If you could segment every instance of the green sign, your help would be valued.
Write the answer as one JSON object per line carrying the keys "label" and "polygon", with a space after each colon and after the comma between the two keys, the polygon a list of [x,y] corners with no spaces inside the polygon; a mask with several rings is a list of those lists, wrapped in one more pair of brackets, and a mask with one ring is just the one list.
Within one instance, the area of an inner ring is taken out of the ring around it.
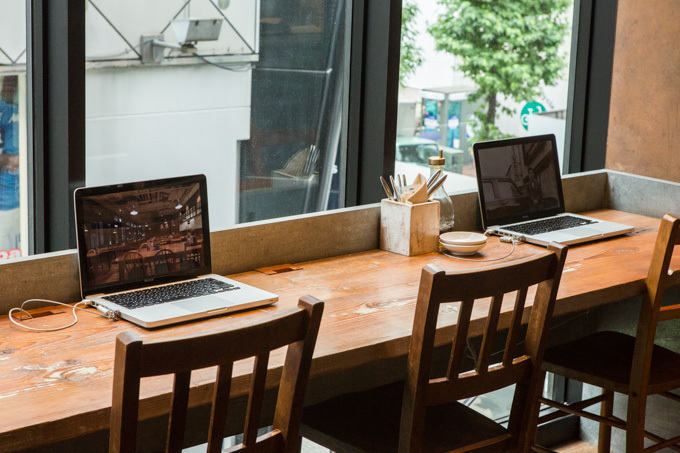
{"label": "green sign", "polygon": [[538,102],[533,101],[528,103],[522,108],[521,113],[520,119],[521,123],[525,130],[528,130],[528,115],[535,113],[541,113],[546,111],[546,109],[543,105]]}

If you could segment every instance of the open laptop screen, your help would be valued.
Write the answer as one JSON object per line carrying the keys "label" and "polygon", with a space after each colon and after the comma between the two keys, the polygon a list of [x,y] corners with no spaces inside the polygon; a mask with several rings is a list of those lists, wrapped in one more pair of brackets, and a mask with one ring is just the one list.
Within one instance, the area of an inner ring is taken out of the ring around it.
{"label": "open laptop screen", "polygon": [[82,295],[119,291],[148,285],[152,282],[161,283],[209,273],[211,268],[210,255],[206,182],[204,175],[183,177],[78,189],[75,194],[76,222]]}
{"label": "open laptop screen", "polygon": [[552,216],[564,212],[564,207],[558,157],[554,135],[545,135],[476,143],[473,148],[483,223],[485,228],[496,225],[503,225]]}

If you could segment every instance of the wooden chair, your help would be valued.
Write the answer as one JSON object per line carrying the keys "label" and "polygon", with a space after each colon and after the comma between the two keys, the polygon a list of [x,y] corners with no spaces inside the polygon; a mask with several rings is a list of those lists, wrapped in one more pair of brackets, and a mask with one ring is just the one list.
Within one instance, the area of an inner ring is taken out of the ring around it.
{"label": "wooden chair", "polygon": [[96,283],[98,279],[102,277],[102,273],[105,271],[104,264],[102,258],[95,249],[89,249],[86,254],[87,267],[87,271],[89,280]]}
{"label": "wooden chair", "polygon": [[123,256],[124,272],[125,274],[124,279],[140,279],[145,276],[144,267],[144,262],[143,257],[140,253],[133,251],[127,253]]}
{"label": "wooden chair", "polygon": [[180,268],[184,270],[191,269],[196,269],[201,266],[202,258],[202,254],[201,250],[195,250],[190,250],[185,253],[181,258],[180,263]]}
{"label": "wooden chair", "polygon": [[168,249],[161,249],[152,257],[147,258],[146,262],[149,267],[148,275],[154,275],[160,273],[167,273],[176,269],[176,265],[177,263],[174,252]]}
{"label": "wooden chair", "polygon": [[[680,220],[667,214],[662,220],[656,241],[648,274],[635,337],[616,332],[598,332],[567,343],[548,348],[545,354],[543,365],[544,370],[599,387],[603,389],[602,395],[568,405],[541,398],[543,403],[561,410],[541,418],[540,423],[569,414],[574,414],[594,420],[600,423],[598,452],[610,452],[611,426],[626,430],[626,452],[650,452],[671,446],[674,450],[679,451],[680,436],[667,440],[645,431],[645,411],[648,394],[663,395],[680,402],[680,397],[668,391],[680,388],[680,355],[654,344],[658,322],[680,318],[680,305],[662,306],[664,291],[670,287],[680,285],[680,274],[668,270],[674,249],[680,242]],[[627,422],[612,415],[614,391],[627,395]],[[587,412],[582,409],[601,402],[600,416]],[[645,436],[657,444],[644,449]],[[537,446],[538,451],[546,450]]]}
{"label": "wooden chair", "polygon": [[[111,413],[110,452],[134,452],[136,443],[140,382],[142,377],[175,374],[166,452],[181,451],[188,405],[191,370],[218,365],[210,422],[207,452],[221,452],[228,406],[233,362],[255,356],[255,362],[242,444],[232,447],[228,451],[287,452],[300,450],[299,426],[308,375],[323,309],[323,303],[310,296],[303,296],[295,308],[277,311],[270,315],[254,315],[255,321],[245,327],[177,338],[143,341],[134,332],[124,332],[118,335],[116,342],[113,397]],[[258,437],[257,432],[265,386],[265,382],[270,351],[286,345],[288,348],[281,378],[272,432]]]}
{"label": "wooden chair", "polygon": [[[524,425],[542,389],[539,380],[540,364],[546,336],[567,251],[566,247],[552,243],[548,251],[509,263],[468,271],[448,273],[432,265],[423,268],[416,306],[414,325],[410,344],[406,381],[363,392],[342,395],[305,409],[301,431],[303,436],[334,451],[407,452],[470,451],[482,448],[486,451],[528,451],[524,434]],[[458,322],[453,338],[448,370],[444,377],[430,379],[430,371],[435,343],[437,317],[442,303],[459,302]],[[509,386],[516,383],[508,429],[457,401]],[[481,310],[488,312],[487,322],[475,368],[470,371],[461,371],[472,313]],[[493,364],[491,359],[494,339],[498,330],[507,327],[508,331],[502,363]],[[521,322],[529,289],[537,285],[528,327],[523,339]],[[500,316],[503,300],[514,307],[510,316]],[[517,351],[524,340],[525,352]]]}

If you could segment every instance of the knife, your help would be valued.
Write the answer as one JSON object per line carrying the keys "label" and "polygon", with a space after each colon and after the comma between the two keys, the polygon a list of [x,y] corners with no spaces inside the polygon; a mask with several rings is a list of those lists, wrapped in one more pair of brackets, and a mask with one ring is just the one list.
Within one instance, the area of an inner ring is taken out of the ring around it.
{"label": "knife", "polygon": [[428,178],[426,182],[426,187],[428,188],[432,186],[432,185],[442,172],[442,171],[443,170],[439,169]]}
{"label": "knife", "polygon": [[380,176],[380,180],[388,199],[392,200],[394,198],[389,186],[383,176]]}
{"label": "knife", "polygon": [[428,197],[432,194],[443,184],[447,177],[446,173],[441,178],[437,179],[427,190],[427,193]]}
{"label": "knife", "polygon": [[393,176],[391,175],[389,176],[390,180],[394,195],[395,195],[395,201],[399,202],[400,200],[400,193],[399,193],[397,184],[396,184]]}

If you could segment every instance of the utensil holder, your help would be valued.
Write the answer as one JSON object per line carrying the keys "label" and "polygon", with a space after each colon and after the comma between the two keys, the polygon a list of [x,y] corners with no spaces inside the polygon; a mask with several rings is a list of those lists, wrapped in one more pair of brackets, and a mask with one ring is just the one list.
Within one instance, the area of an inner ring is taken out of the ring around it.
{"label": "utensil holder", "polygon": [[439,202],[435,201],[411,205],[384,199],[381,202],[380,249],[408,256],[413,256],[437,251],[439,232]]}

